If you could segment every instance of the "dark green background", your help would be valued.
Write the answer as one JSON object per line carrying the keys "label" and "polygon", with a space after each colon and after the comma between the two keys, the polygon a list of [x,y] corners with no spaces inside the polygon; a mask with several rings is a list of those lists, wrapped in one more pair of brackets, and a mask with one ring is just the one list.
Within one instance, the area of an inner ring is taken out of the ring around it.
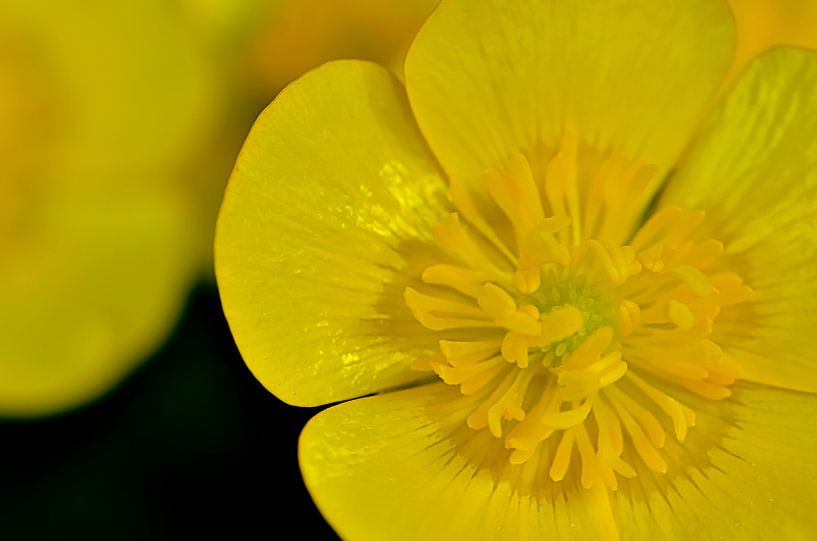
{"label": "dark green background", "polygon": [[297,464],[297,439],[302,426],[318,410],[292,407],[277,400],[256,381],[240,358],[226,324],[214,286],[201,286],[192,293],[184,314],[166,345],[130,378],[96,403],[67,415],[34,422],[0,421],[0,539],[185,539],[209,533],[226,538],[293,539],[336,539],[305,491]]}

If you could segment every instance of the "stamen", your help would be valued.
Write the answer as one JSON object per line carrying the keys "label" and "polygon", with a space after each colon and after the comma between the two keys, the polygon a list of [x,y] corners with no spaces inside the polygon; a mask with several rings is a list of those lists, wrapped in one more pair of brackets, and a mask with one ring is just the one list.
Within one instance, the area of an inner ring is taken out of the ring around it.
{"label": "stamen", "polygon": [[540,418],[540,423],[558,430],[563,430],[571,427],[583,422],[589,414],[592,406],[591,401],[585,401],[582,405],[570,410],[544,414]]}
{"label": "stamen", "polygon": [[518,333],[534,337],[538,335],[542,332],[542,327],[541,323],[537,321],[536,315],[531,313],[523,308],[515,312],[508,315],[499,317],[495,319],[496,325],[510,331],[514,331]]}
{"label": "stamen", "polygon": [[473,227],[487,239],[512,263],[516,263],[516,257],[499,237],[494,228],[490,226],[479,211],[477,210],[465,184],[457,177],[450,178],[450,188],[449,190],[450,198],[455,207]]}
{"label": "stamen", "polygon": [[617,388],[611,385],[607,391],[617,403],[624,407],[629,413],[638,423],[646,433],[650,441],[655,447],[660,448],[664,446],[666,439],[666,434],[658,421],[650,412]]}
{"label": "stamen", "polygon": [[545,220],[544,214],[531,169],[526,159],[521,154],[514,154],[509,161],[509,175],[501,175],[494,171],[488,171],[483,174],[482,178],[494,200],[514,225],[517,239],[523,239],[536,227]]}
{"label": "stamen", "polygon": [[493,435],[498,438],[502,436],[501,419],[522,421],[525,417],[525,412],[521,405],[529,383],[535,372],[528,370],[509,373],[487,400],[467,419],[468,426],[475,429],[488,427]]}
{"label": "stamen", "polygon": [[610,456],[619,456],[623,451],[623,435],[619,419],[603,399],[597,397],[594,405],[593,412],[596,422],[598,430],[599,447],[600,451],[609,451]]}
{"label": "stamen", "polygon": [[529,363],[529,353],[530,341],[527,336],[516,332],[508,332],[503,340],[501,347],[501,351],[504,358],[509,362],[515,363],[521,368],[526,368]]}
{"label": "stamen", "polygon": [[632,372],[626,375],[632,381],[657,405],[671,418],[676,436],[677,440],[682,443],[685,440],[688,428],[695,425],[695,416],[694,412],[682,404],[666,394],[659,391]]}
{"label": "stamen", "polygon": [[584,316],[575,306],[567,305],[567,306],[555,308],[550,312],[541,316],[540,320],[541,332],[538,336],[534,336],[532,340],[531,345],[541,348],[546,347],[554,343],[562,340],[580,331],[584,323]]}
{"label": "stamen", "polygon": [[670,320],[682,330],[690,330],[695,320],[695,318],[690,308],[687,305],[672,299],[667,303]]}
{"label": "stamen", "polygon": [[573,370],[558,372],[557,381],[560,386],[560,396],[565,400],[576,400],[593,396],[597,391],[614,383],[623,377],[628,368],[628,363],[621,361],[621,351],[613,351],[586,368],[581,370]]}
{"label": "stamen", "polygon": [[641,320],[640,307],[632,301],[625,299],[621,303],[618,309],[617,314],[618,332],[622,338],[630,336],[633,332],[634,328],[639,324]]}
{"label": "stamen", "polygon": [[[551,210],[554,216],[566,216],[571,217],[573,245],[578,245],[581,238],[581,223],[578,197],[577,174],[577,165],[578,139],[575,131],[568,128],[563,135],[560,149],[548,166],[545,179],[545,193],[550,205]],[[566,235],[560,237],[564,243]]]}
{"label": "stamen", "polygon": [[432,363],[433,370],[442,378],[444,382],[450,385],[460,385],[461,392],[466,395],[472,394],[481,388],[498,374],[503,368],[502,357],[497,356],[488,360],[480,362],[467,366],[455,367],[440,363]]}
{"label": "stamen", "polygon": [[492,273],[483,270],[466,268],[453,265],[442,264],[429,267],[422,273],[422,280],[426,283],[436,285],[447,286],[468,296],[476,298],[485,282],[493,278]]}
{"label": "stamen", "polygon": [[446,221],[440,223],[433,227],[433,233],[435,238],[440,245],[449,252],[457,256],[471,267],[475,268],[497,270],[493,262],[467,233],[460,223],[457,213],[451,213]]}
{"label": "stamen", "polygon": [[485,359],[494,354],[499,346],[499,341],[480,341],[466,342],[448,341],[444,340],[440,342],[440,350],[448,362],[454,366],[462,366],[474,363]]}
{"label": "stamen", "polygon": [[693,266],[685,265],[680,265],[674,269],[674,272],[679,275],[690,288],[695,295],[700,296],[704,296],[709,295],[712,289],[712,286],[709,280],[703,272]]}
{"label": "stamen", "polygon": [[[644,206],[657,167],[615,154],[596,156],[589,167],[580,162],[585,152],[594,152],[572,129],[565,129],[548,165],[534,169],[522,153],[512,154],[503,168],[482,174],[484,192],[451,178],[450,197],[457,211],[434,228],[435,238],[448,257],[422,272],[423,285],[405,290],[405,302],[421,325],[441,333],[440,354],[418,359],[412,367],[431,371],[478,402],[465,421],[472,430],[487,430],[493,437],[503,438],[508,461],[530,478],[541,460],[549,466],[548,475],[552,481],[563,481],[573,466],[582,488],[617,490],[621,478],[636,477],[636,468],[621,458],[626,448],[651,471],[666,473],[664,415],[672,422],[674,437],[682,444],[695,423],[695,412],[673,395],[682,388],[709,400],[719,400],[731,395],[730,385],[743,375],[740,365],[713,340],[722,310],[750,299],[753,293],[740,276],[723,267],[724,244],[714,239],[698,239],[696,232],[705,214],[671,207],[660,208],[635,232],[629,244],[619,243],[633,227],[633,218]],[[552,446],[543,444],[551,438],[559,440]],[[491,223],[499,215],[503,226]],[[573,464],[574,447],[579,459]]]}
{"label": "stamen", "polygon": [[598,329],[585,340],[573,353],[568,361],[564,366],[565,371],[566,369],[576,370],[584,368],[599,358],[604,351],[610,346],[613,338],[613,329],[607,325]]}
{"label": "stamen", "polygon": [[541,282],[541,266],[548,263],[556,263],[563,266],[570,265],[570,253],[566,246],[559,243],[553,235],[558,232],[563,230],[569,222],[566,218],[552,217],[544,221],[519,241],[519,261],[516,274],[514,276],[514,282],[521,293],[532,293],[539,289]]}
{"label": "stamen", "polygon": [[457,302],[422,294],[412,288],[406,288],[404,295],[405,301],[411,310],[415,318],[428,328],[434,330],[445,330],[466,327],[493,327],[493,323],[486,313],[478,308]]}
{"label": "stamen", "polygon": [[551,381],[545,388],[536,404],[528,411],[525,418],[512,429],[505,442],[507,448],[515,450],[510,459],[520,463],[525,461],[540,443],[544,441],[554,433],[555,429],[542,423],[541,419],[544,414],[557,411],[561,403],[556,392],[555,382]]}
{"label": "stamen", "polygon": [[575,430],[565,430],[557,447],[549,472],[550,478],[554,481],[560,481],[564,479],[570,463],[570,458],[575,440]]}
{"label": "stamen", "polygon": [[581,483],[584,488],[589,489],[601,478],[601,473],[598,468],[595,453],[592,447],[587,433],[583,423],[576,426],[576,443],[579,451],[581,462]]}
{"label": "stamen", "polygon": [[480,307],[491,316],[495,318],[499,318],[509,316],[517,311],[517,306],[513,298],[505,291],[501,288],[491,283],[488,283],[483,285],[478,295],[477,300]]}
{"label": "stamen", "polygon": [[655,447],[650,441],[642,428],[625,407],[606,391],[605,395],[611,400],[616,412],[631,440],[639,456],[650,469],[663,473],[667,472],[667,465]]}

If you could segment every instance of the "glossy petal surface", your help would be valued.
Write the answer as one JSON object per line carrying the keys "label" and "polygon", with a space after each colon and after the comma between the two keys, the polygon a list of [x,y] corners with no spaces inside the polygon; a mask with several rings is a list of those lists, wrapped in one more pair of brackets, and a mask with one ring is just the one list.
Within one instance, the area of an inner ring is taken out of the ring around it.
{"label": "glossy petal surface", "polygon": [[465,540],[570,539],[611,538],[609,508],[605,511],[604,493],[572,490],[563,493],[549,482],[539,486],[534,479],[540,476],[547,479],[546,466],[539,471],[537,460],[520,467],[508,464],[501,442],[483,431],[478,434],[464,424],[469,411],[469,399],[445,384],[432,384],[403,391],[355,400],[325,410],[310,421],[301,436],[299,454],[305,482],[319,508],[342,537],[359,540],[382,539],[385,531],[391,539]]}
{"label": "glossy petal surface", "polygon": [[340,61],[321,66],[287,87],[260,117],[249,136],[228,187],[219,220],[216,243],[216,270],[225,312],[242,355],[256,376],[281,399],[297,405],[312,405],[344,399],[418,380],[421,375],[408,369],[411,362],[434,351],[433,337],[414,321],[402,298],[403,289],[418,275],[424,252],[429,249],[430,227],[445,214],[444,182],[411,117],[402,85],[384,69],[366,62]]}
{"label": "glossy petal surface", "polygon": [[519,467],[508,464],[501,444],[484,432],[475,432],[463,426],[470,399],[438,384],[348,402],[320,413],[306,426],[300,442],[300,459],[305,481],[320,509],[340,535],[350,539],[380,539],[386,531],[393,539],[588,539],[695,539],[765,538],[777,531],[786,538],[805,539],[817,524],[810,511],[815,501],[809,488],[817,467],[810,451],[817,442],[817,401],[809,395],[743,385],[728,402],[699,401],[699,421],[685,445],[668,445],[669,469],[666,475],[642,470],[636,478],[622,481],[618,491],[606,494],[577,488],[575,478],[554,484],[547,476],[547,467],[537,460]]}
{"label": "glossy petal surface", "polygon": [[706,128],[697,144],[668,186],[663,202],[706,211],[706,226],[724,241],[732,268],[738,271],[755,291],[751,301],[740,309],[728,310],[720,315],[719,342],[742,364],[746,378],[757,382],[817,393],[817,357],[815,353],[813,324],[817,311],[817,147],[817,52],[795,49],[777,49],[766,54],[753,64]]}

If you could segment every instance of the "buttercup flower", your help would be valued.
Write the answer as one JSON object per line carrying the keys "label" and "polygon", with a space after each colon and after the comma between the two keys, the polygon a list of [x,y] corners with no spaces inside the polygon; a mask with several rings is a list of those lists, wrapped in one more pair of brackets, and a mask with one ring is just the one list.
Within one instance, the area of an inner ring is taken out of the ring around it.
{"label": "buttercup flower", "polygon": [[505,1],[444,0],[416,37],[405,62],[405,88],[381,67],[357,60],[329,63],[292,83],[258,119],[240,155],[223,201],[216,237],[216,270],[224,309],[242,355],[259,380],[280,398],[294,405],[318,405],[374,394],[329,408],[312,419],[302,434],[299,453],[304,479],[319,508],[342,537],[352,539],[634,539],[811,538],[817,531],[813,480],[817,470],[817,375],[810,326],[817,309],[817,52],[788,47],[769,51],[750,66],[723,103],[713,102],[732,59],[734,31],[729,7],[713,0]]}

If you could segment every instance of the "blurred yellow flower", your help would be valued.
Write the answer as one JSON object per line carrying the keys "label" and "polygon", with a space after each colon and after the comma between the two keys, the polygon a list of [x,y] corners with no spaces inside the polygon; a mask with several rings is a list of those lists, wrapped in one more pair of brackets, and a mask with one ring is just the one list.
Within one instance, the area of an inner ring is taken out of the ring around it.
{"label": "blurred yellow flower", "polygon": [[171,327],[199,265],[188,239],[195,234],[188,205],[173,178],[173,170],[198,143],[198,133],[210,129],[210,74],[191,34],[180,31],[167,6],[160,2],[112,4],[100,1],[82,4],[6,2],[0,8],[0,151],[0,306],[0,416],[49,414],[85,402],[106,391],[157,345]]}
{"label": "blurred yellow flower", "polygon": [[[313,34],[307,20],[287,19],[288,41],[260,47],[259,32],[285,20],[283,13],[299,2],[207,1],[170,3],[159,0],[111,3],[94,0],[78,6],[70,3],[5,2],[0,5],[0,262],[0,417],[52,414],[85,403],[111,388],[159,345],[175,322],[192,282],[210,271],[212,235],[218,204],[236,151],[258,109],[275,95],[278,73],[261,75],[258,57],[287,57]],[[399,31],[393,40],[407,42],[420,22],[415,9],[430,10],[431,1],[416,0],[413,10],[386,11],[387,2],[372,0],[370,12],[334,19],[336,39],[380,26]],[[381,60],[396,52],[388,47],[346,50]],[[318,63],[342,52],[330,45],[301,60]],[[332,3],[325,4],[335,13],[347,13]],[[298,69],[292,64],[270,69]]]}
{"label": "blurred yellow flower", "polygon": [[378,393],[327,409],[310,421],[301,437],[299,455],[305,482],[328,521],[346,539],[636,539],[811,538],[817,530],[813,479],[817,473],[817,376],[810,323],[817,309],[817,52],[780,48],[759,57],[716,110],[709,110],[732,60],[735,27],[727,4],[711,0],[505,1],[444,0],[416,37],[405,62],[405,87],[376,64],[353,61],[331,62],[292,83],[259,118],[243,148],[224,198],[216,235],[216,272],[225,313],[246,363],[268,389],[290,404],[312,406]]}

